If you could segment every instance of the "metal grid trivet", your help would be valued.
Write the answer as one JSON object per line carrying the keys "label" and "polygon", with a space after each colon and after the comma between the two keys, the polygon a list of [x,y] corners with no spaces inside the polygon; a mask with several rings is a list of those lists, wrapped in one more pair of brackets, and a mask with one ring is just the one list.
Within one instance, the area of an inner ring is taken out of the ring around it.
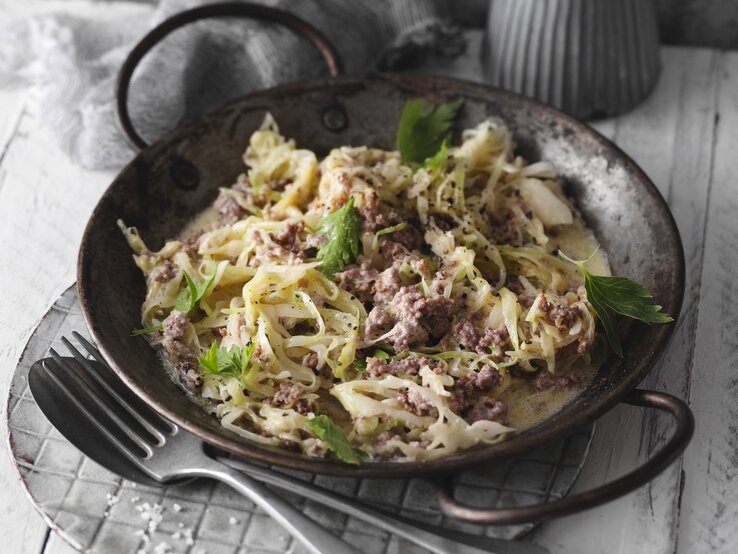
{"label": "metal grid trivet", "polygon": [[[154,552],[156,545],[167,542],[171,553],[241,554],[303,552],[282,529],[251,503],[223,484],[201,480],[178,486],[150,487],[124,480],[97,465],[78,451],[53,429],[34,402],[27,384],[28,369],[33,362],[45,356],[51,346],[64,355],[65,350],[59,339],[75,330],[87,336],[74,288],[70,288],[60,298],[42,320],[26,347],[12,380],[7,408],[10,445],[23,486],[34,504],[52,528],[77,549],[97,553]],[[484,507],[524,505],[559,498],[567,494],[581,471],[593,435],[593,426],[588,431],[573,435],[561,443],[538,449],[519,459],[463,472],[454,480],[457,499],[474,506]],[[487,527],[462,522],[443,516],[435,504],[433,486],[423,479],[367,479],[337,478],[279,469],[289,474],[367,503],[422,521],[475,534],[506,538],[517,537],[530,530],[534,525]],[[369,554],[399,554],[426,552],[420,548],[363,522],[295,495],[285,495],[304,512]],[[153,533],[146,532],[148,522],[141,516],[143,503],[162,505],[162,520]]]}

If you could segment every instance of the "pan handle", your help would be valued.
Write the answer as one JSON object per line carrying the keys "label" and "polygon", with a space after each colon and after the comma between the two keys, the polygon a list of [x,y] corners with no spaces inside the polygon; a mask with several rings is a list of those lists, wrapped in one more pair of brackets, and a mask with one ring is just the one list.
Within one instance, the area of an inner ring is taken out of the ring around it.
{"label": "pan handle", "polygon": [[658,409],[669,413],[676,419],[676,429],[670,440],[644,464],[628,474],[602,486],[554,501],[541,504],[506,508],[486,509],[475,508],[461,504],[454,499],[450,487],[450,477],[446,479],[436,487],[436,497],[441,509],[446,515],[479,524],[492,525],[508,525],[539,521],[551,518],[564,516],[597,506],[622,496],[642,486],[668,467],[686,448],[694,433],[694,418],[692,412],[684,401],[666,393],[646,390],[635,389],[625,398],[624,402],[631,405]]}
{"label": "pan handle", "polygon": [[157,44],[176,29],[199,20],[217,17],[242,17],[279,23],[307,39],[322,55],[331,76],[339,76],[342,72],[342,64],[340,56],[335,48],[320,31],[300,18],[286,11],[261,5],[237,2],[226,2],[207,5],[183,11],[165,20],[147,33],[131,51],[124,62],[118,75],[116,87],[116,99],[118,115],[122,128],[135,150],[139,151],[148,145],[135,129],[132,123],[128,109],[128,97],[130,81],[134,71],[141,59]]}

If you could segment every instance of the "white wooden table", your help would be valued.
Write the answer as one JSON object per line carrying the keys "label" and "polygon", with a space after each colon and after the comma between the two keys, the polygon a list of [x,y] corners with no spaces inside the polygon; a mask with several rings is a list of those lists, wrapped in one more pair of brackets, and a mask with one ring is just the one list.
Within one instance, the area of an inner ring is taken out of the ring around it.
{"label": "white wooden table", "polygon": [[[701,49],[665,48],[662,53],[664,70],[655,92],[637,109],[619,118],[595,123],[595,127],[618,144],[644,168],[668,200],[682,234],[687,260],[687,289],[683,312],[668,354],[642,385],[688,398],[697,418],[697,433],[685,456],[646,487],[605,506],[545,524],[533,535],[536,541],[561,554],[738,552],[738,312],[733,305],[738,299],[738,70],[738,54]],[[0,280],[3,301],[0,311],[0,396],[4,408],[9,380],[23,347],[40,318],[61,293],[74,282],[77,248],[86,219],[115,172],[91,172],[75,166],[51,144],[40,128],[33,105],[24,91],[0,91],[0,243],[4,250]],[[592,450],[577,487],[578,491],[625,473],[643,460],[667,438],[671,429],[668,419],[631,407],[617,407],[600,420]],[[0,552],[11,554],[58,554],[72,551],[46,525],[26,500],[4,446],[0,451]],[[79,10],[101,10],[100,4],[0,0],[0,22],[53,7]],[[444,71],[474,76],[473,60]]]}

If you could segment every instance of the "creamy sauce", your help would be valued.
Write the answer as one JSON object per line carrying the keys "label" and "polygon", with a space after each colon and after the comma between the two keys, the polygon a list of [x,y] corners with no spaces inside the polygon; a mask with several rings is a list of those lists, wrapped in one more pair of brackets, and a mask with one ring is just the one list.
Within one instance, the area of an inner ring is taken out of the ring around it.
{"label": "creamy sauce", "polygon": [[[510,426],[520,431],[533,427],[554,415],[583,391],[594,378],[606,354],[606,346],[599,336],[592,350],[591,360],[589,364],[580,359],[570,371],[578,377],[579,384],[569,388],[556,386],[536,393],[526,378],[512,377],[512,382],[499,398],[507,404]],[[598,244],[591,232],[585,227],[581,219],[577,218],[573,225],[562,227],[557,236],[552,238],[551,250],[558,248],[573,259],[585,259],[592,256],[585,265],[591,273],[599,275],[611,275],[610,267],[604,251],[597,248]]]}
{"label": "creamy sauce", "polygon": [[[519,431],[531,428],[546,420],[559,411],[583,391],[593,379],[606,354],[606,346],[603,340],[596,340],[589,365],[580,359],[570,371],[578,377],[579,384],[571,387],[554,386],[540,392],[535,392],[528,379],[513,376],[509,385],[498,398],[507,404],[510,426]],[[573,259],[585,259],[591,257],[585,264],[589,272],[598,275],[610,275],[611,271],[606,255],[602,249],[597,249],[598,244],[590,230],[586,228],[581,218],[577,217],[572,225],[560,226],[556,237],[552,237],[548,247],[552,250],[557,248]],[[218,212],[210,206],[193,219],[179,234],[180,241],[200,231],[207,231],[218,227]],[[321,394],[322,405],[339,425],[350,427],[350,419],[339,403],[329,393]],[[201,398],[198,404],[207,411],[213,412],[213,404]]]}

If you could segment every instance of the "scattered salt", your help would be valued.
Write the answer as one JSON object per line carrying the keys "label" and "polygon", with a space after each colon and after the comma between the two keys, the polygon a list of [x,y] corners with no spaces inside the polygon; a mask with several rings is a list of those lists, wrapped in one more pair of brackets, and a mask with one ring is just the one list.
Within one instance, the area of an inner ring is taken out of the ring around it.
{"label": "scattered salt", "polygon": [[232,516],[230,516],[228,521],[230,525],[235,525],[239,523],[239,521],[236,517]]}
{"label": "scattered salt", "polygon": [[163,542],[157,545],[154,549],[154,554],[168,554],[172,552],[171,548],[167,543]]}
{"label": "scattered salt", "polygon": [[111,508],[115,505],[119,503],[121,494],[121,490],[113,494],[109,493],[106,494],[107,504],[103,514],[104,518],[108,516]]}
{"label": "scattered salt", "polygon": [[134,503],[138,502],[140,499],[140,497],[139,496],[135,496],[131,498],[131,502]]}
{"label": "scattered salt", "polygon": [[172,507],[174,512],[180,513],[183,509],[182,506],[177,503],[174,503]]}

